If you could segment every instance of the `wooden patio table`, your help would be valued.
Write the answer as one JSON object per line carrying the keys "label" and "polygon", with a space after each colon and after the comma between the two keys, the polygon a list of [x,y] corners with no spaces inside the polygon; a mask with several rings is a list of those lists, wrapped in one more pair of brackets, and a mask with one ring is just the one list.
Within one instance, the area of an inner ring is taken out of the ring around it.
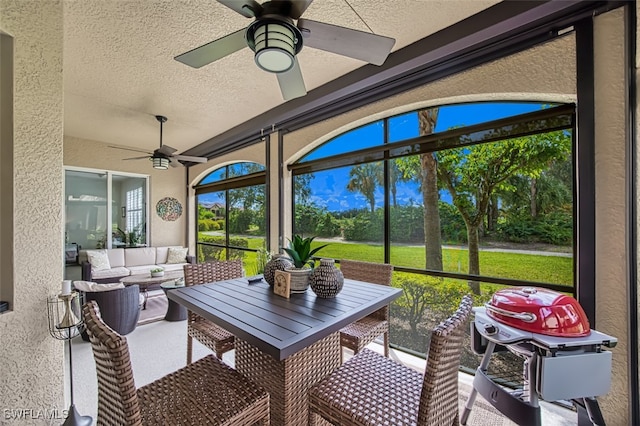
{"label": "wooden patio table", "polygon": [[340,356],[339,329],[367,315],[388,304],[401,295],[402,290],[392,287],[345,279],[342,291],[333,299],[318,298],[310,289],[301,294],[292,294],[289,299],[275,295],[265,281],[250,285],[244,277],[215,283],[178,288],[168,293],[168,298],[232,332],[236,336],[235,359],[235,368],[270,393],[271,425],[304,425],[308,424],[307,390],[339,366]]}

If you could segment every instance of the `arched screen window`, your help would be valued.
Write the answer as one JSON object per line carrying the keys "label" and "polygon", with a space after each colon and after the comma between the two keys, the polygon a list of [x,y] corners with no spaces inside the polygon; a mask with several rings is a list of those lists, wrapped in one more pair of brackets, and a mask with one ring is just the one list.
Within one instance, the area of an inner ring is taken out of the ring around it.
{"label": "arched screen window", "polygon": [[197,207],[197,262],[242,258],[246,275],[253,275],[261,272],[266,257],[265,181],[266,177],[265,166],[250,162],[239,162],[216,169],[203,178],[195,187]]}
{"label": "arched screen window", "polygon": [[[383,119],[347,132],[328,141],[289,167],[293,175],[294,233],[316,237],[315,244],[331,243],[317,254],[321,257],[390,263],[394,265],[394,285],[402,287],[404,296],[393,304],[407,330],[396,329],[395,336],[419,336],[416,328],[444,315],[465,292],[475,293],[477,306],[503,285],[541,286],[574,294],[574,146],[575,105],[528,102],[482,102],[431,107]],[[419,337],[396,343],[421,353],[427,345]]]}

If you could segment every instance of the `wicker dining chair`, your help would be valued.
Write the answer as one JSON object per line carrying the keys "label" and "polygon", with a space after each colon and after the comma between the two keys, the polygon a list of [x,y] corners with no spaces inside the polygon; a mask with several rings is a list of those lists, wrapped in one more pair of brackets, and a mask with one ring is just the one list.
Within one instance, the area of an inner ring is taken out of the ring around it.
{"label": "wicker dining chair", "polygon": [[[224,353],[234,349],[235,341],[235,337],[232,333],[195,313],[188,310],[187,327],[187,364],[192,363],[193,345],[194,338],[204,345],[214,351],[218,359],[222,359]],[[243,277],[242,263],[240,259],[226,261],[214,261],[196,264],[187,264],[183,266],[185,282],[186,286],[197,285],[230,279]]]}
{"label": "wicker dining chair", "polygon": [[458,375],[461,354],[465,341],[465,333],[472,306],[472,296],[465,296],[456,312],[433,330],[428,351],[425,374],[420,373],[368,349],[364,350],[346,362],[325,379],[309,390],[309,425],[317,425],[318,416],[336,425],[409,425],[450,426],[459,424],[458,399]]}
{"label": "wicker dining chair", "polygon": [[136,388],[126,337],[122,336],[114,331],[102,321],[97,303],[89,300],[83,307],[83,315],[93,351],[98,381],[98,404],[97,425],[115,426],[162,425],[270,425],[269,394],[242,375],[211,355],[205,357],[140,388]]}
{"label": "wicker dining chair", "polygon": [[[384,356],[389,357],[389,307],[388,305],[371,314],[346,326],[340,330],[340,339],[341,347],[345,347],[350,349],[356,354],[379,336],[383,334],[384,346]],[[345,278],[390,286],[392,279],[393,266],[389,264],[384,264],[350,260],[340,260],[340,269]],[[341,351],[341,363],[343,359],[342,349]]]}

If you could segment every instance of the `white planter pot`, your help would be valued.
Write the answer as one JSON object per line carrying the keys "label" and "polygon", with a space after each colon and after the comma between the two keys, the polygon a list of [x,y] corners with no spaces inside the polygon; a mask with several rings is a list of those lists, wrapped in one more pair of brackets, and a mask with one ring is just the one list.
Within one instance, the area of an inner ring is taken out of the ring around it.
{"label": "white planter pot", "polygon": [[312,271],[311,269],[307,268],[300,268],[302,269],[294,268],[287,268],[286,271],[290,273],[291,277],[290,284],[290,293],[304,293],[308,289],[309,285],[309,277]]}

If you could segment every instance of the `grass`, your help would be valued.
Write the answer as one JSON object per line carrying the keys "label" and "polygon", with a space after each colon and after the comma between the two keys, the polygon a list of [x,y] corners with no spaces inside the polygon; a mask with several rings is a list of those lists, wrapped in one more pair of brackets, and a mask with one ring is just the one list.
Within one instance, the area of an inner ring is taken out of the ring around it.
{"label": "grass", "polygon": [[[568,257],[513,253],[508,252],[480,251],[480,275],[541,282],[573,286],[573,259]],[[322,257],[358,259],[379,262],[383,261],[383,247],[379,245],[356,244],[346,243],[331,243],[317,254]],[[424,268],[425,262],[425,247],[405,246],[392,246],[391,251],[391,263],[395,265],[420,269]],[[444,271],[468,273],[468,250],[457,248],[442,248]],[[323,244],[319,241],[317,245]]]}
{"label": "grass", "polygon": [[[486,276],[550,283],[562,285],[573,286],[573,259],[568,257],[513,253],[480,250],[480,274]],[[383,246],[370,244],[330,242],[328,246],[318,252],[317,256],[338,259],[348,259],[365,260],[375,262],[384,262]],[[420,269],[425,267],[425,247],[409,246],[391,246],[391,263],[395,265]],[[444,271],[466,273],[468,270],[468,250],[463,248],[442,248]],[[246,253],[244,260],[245,269],[248,274],[254,274],[256,270],[256,257],[254,253]],[[248,237],[248,247],[255,250],[263,246],[264,237]],[[328,243],[321,241],[313,241],[312,248]]]}

